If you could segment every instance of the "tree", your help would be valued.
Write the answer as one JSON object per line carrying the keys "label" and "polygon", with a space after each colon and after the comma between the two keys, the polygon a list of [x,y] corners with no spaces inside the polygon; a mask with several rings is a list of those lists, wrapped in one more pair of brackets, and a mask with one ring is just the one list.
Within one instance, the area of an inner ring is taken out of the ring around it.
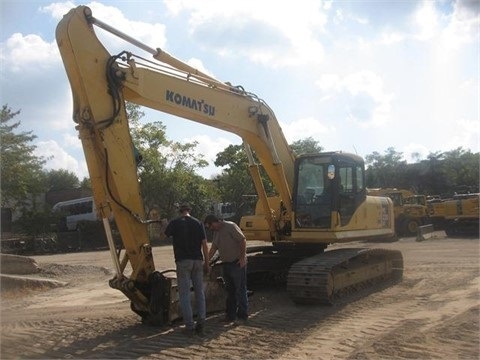
{"label": "tree", "polygon": [[[248,169],[248,160],[242,145],[230,145],[218,154],[214,163],[218,167],[224,167],[224,171],[214,179],[220,193],[220,200],[223,202],[230,202],[238,206],[245,201],[245,195],[256,195],[256,191]],[[289,145],[296,156],[297,155],[308,153],[320,153],[322,149],[318,142],[311,137],[298,140]],[[275,190],[263,167],[259,167],[263,184],[268,195],[274,194]]]}
{"label": "tree", "polygon": [[298,156],[298,155],[310,153],[318,153],[322,151],[323,151],[323,147],[319,145],[319,142],[310,137],[307,138],[298,140],[293,142],[290,146],[294,153],[294,154]]}
{"label": "tree", "polygon": [[444,179],[442,165],[444,153],[438,151],[429,154],[426,161],[422,161],[422,163],[426,164],[426,170],[424,174],[424,191],[429,194],[441,194],[443,191],[440,189],[445,188],[445,184],[441,184],[443,177]]}
{"label": "tree", "polygon": [[20,110],[13,112],[6,104],[1,108],[0,119],[1,159],[1,206],[15,208],[28,198],[28,194],[37,194],[43,191],[43,176],[42,167],[46,160],[33,154],[37,146],[31,144],[36,137],[31,131],[15,133],[21,122],[12,122],[15,117],[20,114]]}
{"label": "tree", "polygon": [[182,202],[190,202],[193,209],[192,214],[200,217],[206,214],[208,208],[204,200],[213,197],[213,188],[208,181],[196,174],[196,170],[208,165],[207,161],[196,150],[197,142],[187,143],[174,142],[167,139],[165,125],[158,121],[141,125],[140,118],[144,115],[137,104],[127,103],[127,107],[133,144],[142,157],[142,161],[139,165],[138,172],[141,190],[147,210],[157,207],[163,216],[170,218],[176,214],[178,204]]}
{"label": "tree", "polygon": [[216,176],[213,180],[219,191],[219,201],[224,202],[229,202],[239,206],[242,201],[242,196],[256,194],[253,182],[248,171],[248,160],[244,150],[243,145],[230,145],[221,152],[217,154],[214,164],[219,167],[224,167],[221,174]]}
{"label": "tree", "polygon": [[424,192],[430,194],[438,194],[446,196],[450,196],[455,192],[479,192],[479,172],[480,156],[478,153],[474,154],[469,150],[464,150],[461,146],[460,148],[445,152],[435,152],[428,155],[427,160],[420,162],[424,165],[425,173],[423,176],[425,183]]}
{"label": "tree", "polygon": [[371,188],[381,187],[386,188],[399,186],[404,187],[404,180],[403,176],[405,173],[407,163],[403,158],[403,153],[396,151],[393,147],[389,147],[385,152],[385,155],[381,155],[377,151],[365,157],[365,161],[367,166],[366,177],[366,181],[367,187],[373,187]]}
{"label": "tree", "polygon": [[392,148],[387,149],[386,155],[381,155],[377,152],[367,155],[366,160],[368,165],[367,172],[367,187],[393,187],[412,190],[418,194],[452,196],[454,192],[462,193],[479,191],[480,154],[460,148],[445,152],[436,151],[429,154],[425,160],[412,164],[407,164],[402,158],[402,153],[397,152]]}
{"label": "tree", "polygon": [[80,188],[85,189],[91,189],[91,182],[89,178],[88,177],[84,177],[84,178],[80,183]]}
{"label": "tree", "polygon": [[445,178],[446,176],[445,182],[450,192],[479,192],[479,171],[480,163],[479,154],[473,154],[470,150],[466,150],[461,147],[444,153],[444,163],[443,163]]}
{"label": "tree", "polygon": [[78,188],[80,184],[79,180],[75,173],[69,171],[65,169],[61,169],[57,170],[50,170],[45,173],[47,189],[49,191],[66,190]]}

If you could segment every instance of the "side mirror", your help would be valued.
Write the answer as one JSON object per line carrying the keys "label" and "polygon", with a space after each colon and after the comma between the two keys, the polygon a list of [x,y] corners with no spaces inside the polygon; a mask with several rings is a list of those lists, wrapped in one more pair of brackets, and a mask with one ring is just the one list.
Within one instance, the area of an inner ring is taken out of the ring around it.
{"label": "side mirror", "polygon": [[333,179],[335,178],[335,165],[331,164],[329,165],[328,166],[327,173],[328,179],[332,180]]}

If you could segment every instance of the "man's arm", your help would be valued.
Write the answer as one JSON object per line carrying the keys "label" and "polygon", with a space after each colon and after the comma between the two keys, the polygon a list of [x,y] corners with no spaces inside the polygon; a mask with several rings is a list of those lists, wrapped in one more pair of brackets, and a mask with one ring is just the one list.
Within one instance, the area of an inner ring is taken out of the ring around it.
{"label": "man's arm", "polygon": [[208,256],[209,259],[212,259],[216,252],[218,248],[217,247],[213,242],[212,244],[209,251]]}
{"label": "man's arm", "polygon": [[231,232],[231,236],[239,243],[239,266],[243,268],[246,264],[247,260],[246,255],[246,240],[245,236],[238,225],[232,222],[233,228]]}
{"label": "man's arm", "polygon": [[172,234],[173,220],[169,222],[166,227],[164,231],[164,234],[168,237],[170,237]]}
{"label": "man's arm", "polygon": [[247,263],[246,252],[246,240],[244,237],[243,241],[241,241],[240,245],[239,264],[241,268],[245,267],[246,263]]}
{"label": "man's arm", "polygon": [[208,273],[209,269],[209,262],[210,256],[206,239],[203,239],[202,242],[202,249],[204,260],[204,272],[205,274]]}

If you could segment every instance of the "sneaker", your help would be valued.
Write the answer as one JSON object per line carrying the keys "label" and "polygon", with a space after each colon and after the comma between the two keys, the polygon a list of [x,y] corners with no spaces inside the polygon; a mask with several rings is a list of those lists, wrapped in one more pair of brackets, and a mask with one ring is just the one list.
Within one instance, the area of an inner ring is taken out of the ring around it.
{"label": "sneaker", "polygon": [[196,324],[195,329],[195,333],[200,336],[202,337],[206,335],[205,334],[204,324],[200,323],[198,324]]}
{"label": "sneaker", "polygon": [[220,322],[226,324],[233,323],[235,320],[227,316],[223,317],[225,318],[221,318]]}
{"label": "sneaker", "polygon": [[181,331],[183,335],[187,336],[188,337],[193,337],[195,334],[195,329],[185,328],[184,327]]}
{"label": "sneaker", "polygon": [[248,317],[238,317],[236,321],[235,322],[235,323],[240,324],[246,324],[248,321]]}

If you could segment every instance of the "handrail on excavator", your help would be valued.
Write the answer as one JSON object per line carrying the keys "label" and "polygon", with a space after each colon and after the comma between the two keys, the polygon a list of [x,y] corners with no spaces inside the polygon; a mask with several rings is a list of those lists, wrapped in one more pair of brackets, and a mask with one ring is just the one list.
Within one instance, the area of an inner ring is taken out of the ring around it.
{"label": "handrail on excavator", "polygon": [[119,30],[94,17],[93,17],[91,9],[87,7],[85,10],[85,16],[90,23],[114,35],[151,54],[157,60],[170,65],[177,69],[185,71],[191,75],[202,81],[208,82],[210,86],[223,88],[227,90],[231,90],[231,87],[187,64],[171,55],[159,48],[155,49],[130,36]]}

